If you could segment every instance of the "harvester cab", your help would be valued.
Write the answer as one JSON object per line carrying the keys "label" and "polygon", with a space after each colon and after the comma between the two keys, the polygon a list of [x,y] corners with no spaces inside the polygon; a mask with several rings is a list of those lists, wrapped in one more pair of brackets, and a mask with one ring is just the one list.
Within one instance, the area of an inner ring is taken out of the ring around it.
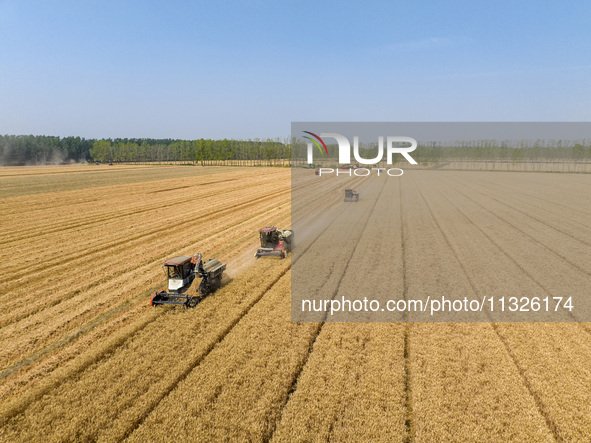
{"label": "harvester cab", "polygon": [[259,231],[261,247],[256,251],[255,256],[257,259],[262,256],[277,256],[282,259],[286,257],[286,253],[291,252],[293,241],[293,231],[289,230],[281,230],[274,227],[267,227],[263,228]]}
{"label": "harvester cab", "polygon": [[[204,263],[201,254],[197,254],[191,257],[189,256],[181,256],[170,259],[165,262],[163,266],[168,279],[168,292],[164,290],[156,293],[151,300],[151,305],[155,306],[160,304],[183,305],[187,308],[196,306],[202,299],[220,287],[223,273],[227,265],[214,259],[210,259]],[[198,295],[192,296],[185,293],[189,288],[195,278],[201,278],[201,281],[197,289]]]}
{"label": "harvester cab", "polygon": [[351,189],[346,189],[345,192],[345,196],[344,201],[347,202],[358,202],[359,200],[359,192],[355,190]]}
{"label": "harvester cab", "polygon": [[184,292],[190,285],[195,277],[194,268],[191,257],[183,256],[176,257],[165,262],[163,266],[166,272],[168,279],[168,290],[171,291]]}

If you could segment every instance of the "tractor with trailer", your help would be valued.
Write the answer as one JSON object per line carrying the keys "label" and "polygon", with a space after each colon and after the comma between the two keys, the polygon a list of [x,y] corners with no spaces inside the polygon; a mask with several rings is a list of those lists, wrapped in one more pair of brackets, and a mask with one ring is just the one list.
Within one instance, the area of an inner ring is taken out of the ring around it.
{"label": "tractor with trailer", "polygon": [[345,195],[344,202],[358,202],[359,200],[359,192],[355,190],[351,189],[345,189]]}
{"label": "tractor with trailer", "polygon": [[[195,307],[201,300],[221,286],[222,275],[227,265],[215,259],[211,259],[204,262],[201,254],[198,253],[193,256],[183,256],[175,257],[166,261],[163,266],[166,272],[168,279],[168,292],[164,290],[155,293],[150,302],[152,306],[164,304],[173,305],[182,305],[186,308]],[[201,282],[196,289],[197,294],[193,296],[186,294],[187,289],[188,290],[195,278],[200,278]]]}
{"label": "tractor with trailer", "polygon": [[256,259],[263,256],[277,256],[282,259],[286,257],[286,254],[292,251],[294,234],[292,230],[281,230],[274,227],[266,227],[259,230],[259,233],[261,246],[255,254]]}

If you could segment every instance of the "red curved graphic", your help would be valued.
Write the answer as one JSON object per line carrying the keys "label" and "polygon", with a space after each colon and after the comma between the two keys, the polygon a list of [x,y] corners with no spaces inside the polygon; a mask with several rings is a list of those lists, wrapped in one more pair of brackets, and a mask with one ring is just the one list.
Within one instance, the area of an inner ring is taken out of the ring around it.
{"label": "red curved graphic", "polygon": [[313,136],[320,141],[320,142],[324,148],[325,151],[328,156],[328,151],[326,146],[322,139],[317,135],[311,132],[307,131],[302,131],[309,134]]}

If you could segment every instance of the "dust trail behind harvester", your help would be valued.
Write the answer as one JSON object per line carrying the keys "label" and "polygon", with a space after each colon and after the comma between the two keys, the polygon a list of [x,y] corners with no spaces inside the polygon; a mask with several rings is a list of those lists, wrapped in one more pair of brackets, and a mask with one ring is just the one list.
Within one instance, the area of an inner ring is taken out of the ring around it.
{"label": "dust trail behind harvester", "polygon": [[256,251],[258,243],[258,238],[251,241],[246,242],[234,256],[227,261],[228,265],[225,275],[225,280],[234,278],[255,262],[254,251]]}

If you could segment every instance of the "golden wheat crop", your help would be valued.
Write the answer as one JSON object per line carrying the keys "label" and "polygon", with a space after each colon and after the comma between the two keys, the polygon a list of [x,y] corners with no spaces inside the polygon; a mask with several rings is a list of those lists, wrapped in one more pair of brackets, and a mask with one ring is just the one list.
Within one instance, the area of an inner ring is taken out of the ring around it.
{"label": "golden wheat crop", "polygon": [[[297,200],[291,202],[290,170],[266,168],[115,166],[75,166],[0,170],[0,209],[3,214],[0,290],[0,441],[152,440],[347,441],[586,441],[591,433],[590,325],[583,323],[505,323],[486,313],[475,317],[482,323],[400,323],[410,315],[401,313],[317,315],[312,323],[291,322],[291,285],[304,285],[312,296],[330,294],[353,299],[367,294],[383,302],[392,297],[423,300],[436,295],[457,299],[510,295],[551,297],[587,293],[591,275],[591,176],[580,174],[539,174],[510,172],[408,171],[402,178],[364,177],[354,180],[365,196],[351,212],[342,202],[343,179],[329,181],[319,194],[311,171],[297,171]],[[228,262],[228,277],[223,288],[191,310],[147,306],[151,293],[165,284],[161,264],[167,257],[196,252]],[[297,232],[293,260],[253,259],[260,226],[290,227],[292,208],[313,225],[331,224],[333,231]],[[350,319],[386,321],[382,323],[339,323]],[[566,320],[578,320],[574,311]]]}

